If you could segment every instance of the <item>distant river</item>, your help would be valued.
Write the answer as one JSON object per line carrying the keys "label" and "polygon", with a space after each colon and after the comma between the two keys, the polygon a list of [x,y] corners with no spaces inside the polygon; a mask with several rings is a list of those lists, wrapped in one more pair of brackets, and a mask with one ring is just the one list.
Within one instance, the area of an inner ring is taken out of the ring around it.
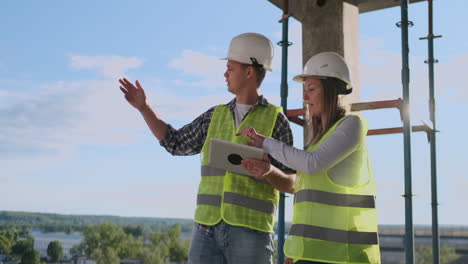
{"label": "distant river", "polygon": [[50,242],[57,240],[61,243],[64,250],[65,257],[70,257],[70,250],[73,246],[77,245],[81,242],[83,238],[81,234],[79,233],[65,234],[67,233],[43,233],[37,230],[30,231],[30,235],[34,237],[34,249],[38,251],[42,257],[47,256],[47,248]]}

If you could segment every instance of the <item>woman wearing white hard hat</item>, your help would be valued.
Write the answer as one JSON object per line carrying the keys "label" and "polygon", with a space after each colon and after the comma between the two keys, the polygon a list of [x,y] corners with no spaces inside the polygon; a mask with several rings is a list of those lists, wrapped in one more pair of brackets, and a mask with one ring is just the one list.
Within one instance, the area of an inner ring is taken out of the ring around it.
{"label": "woman wearing white hard hat", "polygon": [[[274,158],[285,165],[298,171],[296,176],[272,174],[276,169],[266,160],[245,159],[242,165],[259,179],[268,179],[281,191],[294,193],[294,214],[291,228],[283,250],[288,258],[284,263],[380,263],[380,254],[377,230],[377,214],[375,206],[375,184],[370,164],[366,145],[367,123],[363,118],[357,115],[346,115],[345,110],[340,106],[339,95],[349,94],[352,90],[348,67],[340,55],[330,52],[322,52],[310,58],[304,67],[302,74],[296,76],[292,79],[304,84],[304,103],[311,121],[309,125],[313,134],[311,141],[307,143],[306,150],[297,149],[260,134],[250,127],[245,128],[237,135],[250,137],[253,141],[247,144],[262,148]],[[295,177],[294,184],[288,184],[292,181],[284,181],[289,177]]]}

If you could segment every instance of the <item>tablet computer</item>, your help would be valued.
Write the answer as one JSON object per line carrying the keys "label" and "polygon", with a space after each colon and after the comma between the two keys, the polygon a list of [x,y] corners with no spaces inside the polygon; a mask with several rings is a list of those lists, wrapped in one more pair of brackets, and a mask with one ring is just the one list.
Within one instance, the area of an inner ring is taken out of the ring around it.
{"label": "tablet computer", "polygon": [[259,148],[218,139],[212,138],[210,142],[210,150],[208,160],[208,165],[217,168],[223,169],[240,174],[252,176],[242,166],[241,161],[245,158],[252,158],[262,160],[263,158],[263,150]]}

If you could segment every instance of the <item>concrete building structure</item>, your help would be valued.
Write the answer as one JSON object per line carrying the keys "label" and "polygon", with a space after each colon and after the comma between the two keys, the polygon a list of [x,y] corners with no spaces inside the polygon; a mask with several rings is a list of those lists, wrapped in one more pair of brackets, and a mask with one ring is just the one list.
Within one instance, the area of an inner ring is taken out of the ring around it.
{"label": "concrete building structure", "polygon": [[[343,56],[350,67],[352,82],[354,86],[353,93],[347,96],[343,102],[349,108],[350,103],[356,103],[360,101],[360,76],[359,59],[360,55],[359,40],[359,13],[369,12],[400,5],[400,0],[295,0],[293,1],[288,1],[288,14],[297,20],[302,24],[302,43],[303,49],[302,53],[303,61],[303,65],[312,56],[320,52],[327,51],[333,51]],[[267,0],[279,8],[283,9],[284,0]],[[304,125],[304,142],[308,142],[311,135],[308,128]],[[421,2],[426,0],[410,0],[409,3]],[[397,21],[389,21],[389,23],[393,23]]]}

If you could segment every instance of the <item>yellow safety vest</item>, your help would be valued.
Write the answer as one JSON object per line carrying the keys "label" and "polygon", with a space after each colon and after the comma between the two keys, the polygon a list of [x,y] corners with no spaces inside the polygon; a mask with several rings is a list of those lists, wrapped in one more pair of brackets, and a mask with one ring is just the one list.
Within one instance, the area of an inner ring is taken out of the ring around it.
{"label": "yellow safety vest", "polygon": [[198,191],[197,200],[197,206],[195,214],[195,222],[207,225],[214,225],[222,220],[231,225],[241,226],[265,232],[273,232],[274,218],[280,194],[267,181],[259,181],[249,175],[242,175],[211,167],[207,165],[211,138],[215,138],[241,144],[245,144],[249,139],[245,137],[234,136],[238,131],[247,126],[252,126],[261,134],[268,136],[272,135],[280,108],[270,104],[266,106],[260,104],[251,110],[236,130],[232,114],[228,105],[218,105],[213,114],[206,139],[201,152],[201,180]]}
{"label": "yellow safety vest", "polygon": [[[380,263],[380,252],[378,240],[378,233],[377,213],[375,205],[375,184],[369,160],[365,139],[368,130],[367,123],[363,118],[359,117],[363,128],[361,134],[361,142],[356,151],[360,155],[358,161],[347,170],[349,174],[359,178],[359,185],[352,187],[345,186],[335,183],[328,175],[328,170],[312,175],[298,172],[295,185],[294,214],[291,228],[284,247],[285,255],[296,260],[305,260],[334,263]],[[313,151],[319,146],[334,132],[336,128],[346,117],[337,122],[317,143],[309,147],[306,151]]]}

